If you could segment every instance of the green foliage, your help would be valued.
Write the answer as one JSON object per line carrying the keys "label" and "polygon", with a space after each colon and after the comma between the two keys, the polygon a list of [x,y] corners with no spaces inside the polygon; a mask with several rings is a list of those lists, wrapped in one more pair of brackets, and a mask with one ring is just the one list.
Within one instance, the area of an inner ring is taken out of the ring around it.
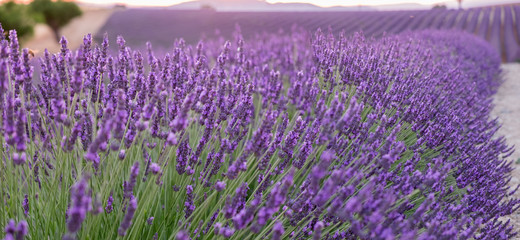
{"label": "green foliage", "polygon": [[0,6],[0,22],[3,28],[7,32],[10,30],[14,29],[17,31],[18,37],[23,37],[31,35],[33,32],[33,27],[34,21],[29,15],[27,11],[27,7],[22,4],[17,4],[13,1],[10,1],[1,5]]}
{"label": "green foliage", "polygon": [[437,4],[433,5],[432,9],[435,9],[446,10],[447,8],[448,7],[444,4]]}
{"label": "green foliage", "polygon": [[35,19],[39,18],[44,20],[52,29],[57,39],[59,39],[59,29],[70,22],[74,18],[81,15],[82,13],[81,9],[73,2],[67,2],[60,0],[56,1],[46,0],[33,0],[29,5],[31,12],[35,14]]}
{"label": "green foliage", "polygon": [[201,4],[200,10],[212,11],[216,11],[216,8],[209,4],[203,4],[202,6]]}

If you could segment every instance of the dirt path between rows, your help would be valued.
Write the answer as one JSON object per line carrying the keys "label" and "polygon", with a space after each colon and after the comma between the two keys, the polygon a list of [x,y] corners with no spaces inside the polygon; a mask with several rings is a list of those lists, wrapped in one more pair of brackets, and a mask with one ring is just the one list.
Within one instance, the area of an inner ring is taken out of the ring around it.
{"label": "dirt path between rows", "polygon": [[[520,164],[516,163],[520,158],[520,63],[508,63],[502,65],[504,81],[495,96],[494,101],[495,105],[491,116],[498,117],[501,127],[497,133],[500,136],[505,136],[509,145],[514,145],[516,150],[509,159],[515,162],[513,165],[514,169],[512,173],[512,178],[510,184],[511,188],[515,188],[520,182]],[[520,240],[520,210],[509,216],[516,232],[519,232],[514,239]],[[520,191],[515,194],[515,198],[520,198]]]}
{"label": "dirt path between rows", "polygon": [[[66,37],[69,43],[69,49],[77,49],[83,42],[83,37],[89,33],[95,34],[105,23],[112,13],[113,9],[103,8],[82,8],[83,14],[79,17],[74,19],[67,25],[61,29],[60,34]],[[45,49],[47,49],[52,53],[59,52],[60,46],[54,37],[51,29],[46,24],[36,24],[34,31],[34,36],[22,45],[35,51],[37,55],[41,56]]]}

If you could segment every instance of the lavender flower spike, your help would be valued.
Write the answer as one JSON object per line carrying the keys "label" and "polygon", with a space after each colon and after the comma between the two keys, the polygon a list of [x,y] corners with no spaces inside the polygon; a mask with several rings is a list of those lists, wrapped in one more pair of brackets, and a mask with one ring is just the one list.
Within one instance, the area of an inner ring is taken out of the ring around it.
{"label": "lavender flower spike", "polygon": [[137,199],[132,195],[128,204],[127,210],[125,215],[120,225],[118,230],[118,234],[121,236],[125,236],[126,235],[126,231],[128,230],[132,223],[132,219],[134,216],[135,212],[137,208]]}
{"label": "lavender flower spike", "polygon": [[24,220],[21,221],[17,224],[15,224],[15,221],[11,219],[5,228],[5,240],[23,240],[24,238],[28,233],[28,225],[26,221]]}
{"label": "lavender flower spike", "polygon": [[279,221],[277,221],[274,226],[273,229],[273,234],[272,232],[271,240],[280,240],[282,236],[284,233],[284,229],[282,223]]}
{"label": "lavender flower spike", "polygon": [[133,194],[133,190],[137,182],[137,177],[139,173],[139,161],[136,161],[133,166],[132,166],[129,180],[126,184],[124,188],[124,198],[125,198],[129,199]]}
{"label": "lavender flower spike", "polygon": [[67,213],[69,217],[67,223],[67,228],[70,233],[74,233],[78,231],[81,227],[81,225],[84,220],[86,216],[87,212],[91,210],[91,197],[87,195],[87,183],[86,178],[82,178],[81,180],[72,187],[71,194],[71,206]]}

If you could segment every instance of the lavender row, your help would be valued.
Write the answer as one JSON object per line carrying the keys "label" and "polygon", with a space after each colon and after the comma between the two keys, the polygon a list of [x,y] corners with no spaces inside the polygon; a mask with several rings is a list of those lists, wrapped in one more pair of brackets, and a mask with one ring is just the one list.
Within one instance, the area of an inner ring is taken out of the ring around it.
{"label": "lavender row", "polygon": [[113,35],[114,39],[117,34],[125,36],[129,44],[134,47],[139,47],[149,40],[156,46],[170,48],[172,40],[176,38],[184,38],[187,42],[195,44],[201,37],[208,38],[215,35],[216,31],[225,38],[231,37],[236,23],[244,29],[243,34],[246,38],[253,37],[257,34],[263,32],[275,33],[279,31],[290,32],[292,27],[296,25],[312,32],[318,29],[331,29],[336,35],[343,31],[348,35],[363,31],[367,36],[379,38],[385,34],[394,34],[409,31],[431,29],[457,29],[467,31],[483,38],[492,44],[499,53],[504,63],[520,60],[520,25],[516,19],[520,19],[520,4],[458,10],[441,10],[437,9],[416,11],[385,11],[375,12],[369,11],[329,12],[325,14],[318,12],[216,12],[207,11],[203,12],[192,10],[137,9],[115,12],[95,37],[101,40],[105,31]]}
{"label": "lavender row", "polygon": [[66,38],[61,39],[62,49],[57,54],[46,53],[41,59],[31,59],[27,48],[20,52],[15,31],[10,31],[9,40],[0,39],[1,160],[0,175],[0,226],[5,227],[5,239],[60,239],[113,239],[117,237],[132,239],[396,239],[469,239],[510,238],[516,234],[509,223],[500,219],[520,207],[508,185],[511,162],[505,160],[514,151],[505,145],[505,140],[494,135],[498,128],[497,120],[490,120],[491,97],[500,83],[500,57],[488,43],[471,35],[454,32],[426,31],[368,39],[359,33],[350,37],[317,31],[314,35],[298,30],[282,35],[263,34],[246,41],[238,28],[231,40],[211,39],[193,46],[176,39],[173,50],[158,53],[148,43],[146,52],[132,50],[121,36],[116,39],[117,52],[111,55],[107,36],[99,45],[94,44],[90,35],[85,36],[83,45],[76,51],[68,50]]}

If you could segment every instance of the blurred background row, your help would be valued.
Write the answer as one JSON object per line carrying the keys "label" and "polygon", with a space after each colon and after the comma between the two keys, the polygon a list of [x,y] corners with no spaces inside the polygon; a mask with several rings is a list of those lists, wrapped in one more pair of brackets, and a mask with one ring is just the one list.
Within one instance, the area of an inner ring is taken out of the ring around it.
{"label": "blurred background row", "polygon": [[86,0],[82,2],[42,0],[31,1],[0,1],[0,22],[5,30],[16,29],[21,37],[23,46],[31,49],[38,55],[46,48],[55,53],[59,48],[57,42],[58,36],[65,35],[69,41],[69,47],[75,48],[80,45],[85,34],[92,33],[98,43],[107,32],[115,49],[115,36],[122,35],[129,46],[135,48],[143,48],[148,40],[157,48],[170,49],[175,39],[183,38],[187,43],[195,44],[201,39],[212,37],[232,38],[232,33],[238,26],[246,39],[265,32],[289,32],[291,28],[298,27],[312,32],[319,28],[337,34],[343,32],[347,35],[361,31],[368,37],[381,37],[384,33],[391,34],[412,30],[429,29],[453,29],[469,32],[481,37],[491,43],[500,54],[504,62],[520,61],[520,1],[486,1],[474,0],[438,2],[434,1],[425,1],[430,4],[411,3],[397,4],[390,0],[388,5],[383,0],[374,5],[336,6],[315,6],[312,1],[291,2],[285,3],[260,0],[209,0],[191,1],[173,0],[174,5],[166,1],[113,1]]}

